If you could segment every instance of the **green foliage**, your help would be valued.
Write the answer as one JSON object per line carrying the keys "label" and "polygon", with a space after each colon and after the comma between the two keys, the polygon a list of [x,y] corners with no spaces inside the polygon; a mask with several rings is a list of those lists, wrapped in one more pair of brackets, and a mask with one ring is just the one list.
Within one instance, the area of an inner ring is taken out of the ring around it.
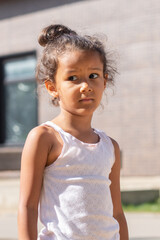
{"label": "green foliage", "polygon": [[160,198],[158,199],[157,200],[153,202],[145,203],[137,205],[130,204],[126,205],[123,204],[123,210],[126,212],[147,212],[160,213]]}

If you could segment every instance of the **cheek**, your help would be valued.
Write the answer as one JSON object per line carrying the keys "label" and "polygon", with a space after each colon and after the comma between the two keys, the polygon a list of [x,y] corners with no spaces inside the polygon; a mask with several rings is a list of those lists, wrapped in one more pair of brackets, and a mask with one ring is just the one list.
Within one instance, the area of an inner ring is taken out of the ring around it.
{"label": "cheek", "polygon": [[68,87],[64,87],[59,90],[59,96],[60,100],[67,103],[69,100],[70,102],[70,103],[77,99],[79,96],[78,94],[79,92],[76,87],[75,85],[75,87],[71,86],[66,86]]}
{"label": "cheek", "polygon": [[96,91],[98,95],[98,92],[101,96],[102,95],[105,89],[104,83],[102,82],[95,87],[95,91]]}

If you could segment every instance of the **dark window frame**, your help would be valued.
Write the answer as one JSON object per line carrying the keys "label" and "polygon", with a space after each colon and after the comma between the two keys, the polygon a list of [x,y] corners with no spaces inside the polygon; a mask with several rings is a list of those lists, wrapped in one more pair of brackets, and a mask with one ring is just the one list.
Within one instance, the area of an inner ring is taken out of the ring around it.
{"label": "dark window frame", "polygon": [[[36,51],[27,51],[29,52],[24,52],[12,54],[1,56],[0,57],[0,146],[6,146],[5,141],[6,138],[5,133],[6,126],[5,121],[6,123],[5,115],[6,117],[5,110],[6,112],[5,103],[5,86],[4,77],[5,79],[4,72],[4,61],[8,60],[12,60],[24,57],[31,56],[35,56],[33,57],[37,58],[37,54]],[[38,121],[38,98],[37,101],[37,107],[36,112],[37,110],[37,123]],[[13,145],[13,147],[16,146],[18,145]],[[23,83],[23,80],[22,81]]]}

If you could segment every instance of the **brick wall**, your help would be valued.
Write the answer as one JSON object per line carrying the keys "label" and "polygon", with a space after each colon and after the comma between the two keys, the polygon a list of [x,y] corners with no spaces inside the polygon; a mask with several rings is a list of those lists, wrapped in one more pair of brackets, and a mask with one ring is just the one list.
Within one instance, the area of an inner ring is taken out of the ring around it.
{"label": "brick wall", "polygon": [[[119,74],[116,79],[115,93],[112,97],[112,91],[107,91],[107,98],[103,98],[104,110],[98,109],[93,120],[93,125],[106,131],[108,135],[116,139],[119,143],[122,153],[122,175],[160,175],[160,163],[159,159],[160,153],[160,93],[160,82],[159,78],[160,72],[159,68],[160,50],[160,2],[157,0],[137,0],[133,1],[123,0],[116,0],[112,1],[106,0],[74,1],[66,1],[66,4],[62,5],[55,4],[51,5],[49,0],[46,1],[46,5],[50,8],[44,8],[43,1],[38,1],[37,12],[35,5],[33,10],[31,2],[20,4],[15,0],[13,12],[16,8],[20,8],[15,15],[12,11],[11,17],[7,17],[7,12],[10,5],[9,1],[3,3],[0,8],[0,12],[4,12],[0,22],[1,40],[0,56],[15,53],[37,50],[38,55],[40,52],[40,48],[37,43],[37,37],[42,27],[52,23],[62,23],[79,30],[83,32],[92,33],[99,32],[107,34],[108,38],[108,47],[116,50],[118,60]],[[39,123],[54,117],[59,112],[48,103],[48,97],[43,90],[39,97]],[[24,13],[24,6],[29,9]]]}

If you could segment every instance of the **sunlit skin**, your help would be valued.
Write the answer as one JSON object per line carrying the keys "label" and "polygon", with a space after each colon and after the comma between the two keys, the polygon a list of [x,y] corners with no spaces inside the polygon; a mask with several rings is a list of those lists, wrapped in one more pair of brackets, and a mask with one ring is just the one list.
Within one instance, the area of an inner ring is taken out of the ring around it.
{"label": "sunlit skin", "polygon": [[92,115],[93,113],[100,103],[104,89],[106,85],[106,80],[103,73],[103,64],[98,53],[89,51],[84,51],[74,51],[67,54],[67,53],[59,59],[58,69],[55,77],[56,83],[56,90],[58,94],[60,101],[60,107],[62,111],[66,111],[76,115]]}
{"label": "sunlit skin", "polygon": [[[59,58],[58,67],[55,78],[55,82],[54,84],[49,81],[46,82],[46,87],[50,94],[55,97],[58,97],[61,111],[60,115],[56,118],[53,121],[60,126],[65,130],[68,131],[77,137],[88,142],[93,142],[97,140],[97,136],[94,132],[91,127],[91,121],[93,113],[99,105],[101,101],[104,90],[106,86],[107,78],[107,73],[104,77],[103,70],[103,64],[101,60],[98,52],[78,50],[77,51],[67,52]],[[88,136],[88,139],[85,137]]]}

